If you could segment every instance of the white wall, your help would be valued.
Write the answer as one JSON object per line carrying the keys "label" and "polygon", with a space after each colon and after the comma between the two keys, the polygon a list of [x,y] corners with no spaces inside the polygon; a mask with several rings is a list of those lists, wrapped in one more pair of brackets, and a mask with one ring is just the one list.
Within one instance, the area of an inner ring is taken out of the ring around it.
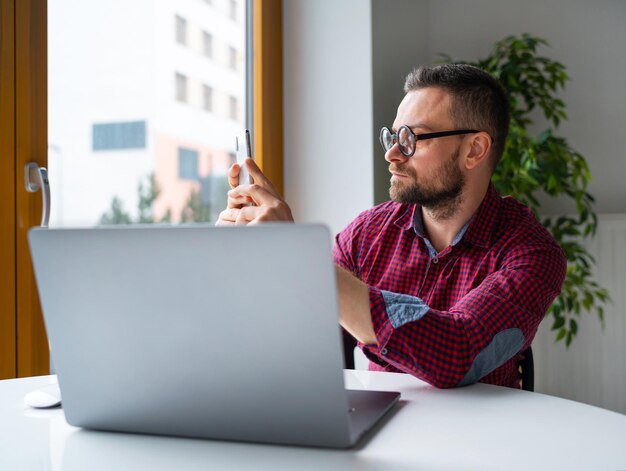
{"label": "white wall", "polygon": [[323,222],[329,225],[333,233],[338,232],[360,212],[370,207],[373,201],[372,174],[372,86],[371,21],[369,0],[288,0],[283,3],[284,85],[284,161],[285,195],[292,208],[294,216],[298,222]]}
{"label": "white wall", "polygon": [[597,261],[597,281],[611,292],[612,302],[606,309],[604,330],[595,314],[583,313],[578,320],[580,333],[567,350],[561,344],[555,345],[555,332],[550,330],[553,321],[549,320],[543,322],[533,344],[535,360],[535,378],[537,390],[543,392],[615,410],[626,414],[626,320],[626,240],[626,215],[600,216],[597,236],[585,245]]}
{"label": "white wall", "polygon": [[[374,201],[378,203],[389,200],[389,191],[390,175],[388,171],[388,164],[384,159],[384,153],[379,142],[379,133],[381,128],[392,124],[399,104],[404,95],[403,88],[406,74],[418,64],[428,60],[428,17],[426,13],[429,7],[427,0],[395,0],[391,2],[384,0],[372,1],[372,67],[373,89],[373,120],[372,139],[374,151],[373,157],[374,185]],[[419,10],[422,14],[412,14]],[[403,12],[412,12],[404,15]]]}

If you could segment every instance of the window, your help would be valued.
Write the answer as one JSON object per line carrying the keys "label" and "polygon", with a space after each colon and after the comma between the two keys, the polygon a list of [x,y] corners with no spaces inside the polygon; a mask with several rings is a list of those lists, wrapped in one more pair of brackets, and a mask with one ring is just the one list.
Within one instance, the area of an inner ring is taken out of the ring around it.
{"label": "window", "polygon": [[237,21],[237,1],[235,0],[229,0],[229,16],[233,21]]}
{"label": "window", "polygon": [[203,109],[207,111],[213,111],[213,88],[207,85],[203,85]]}
{"label": "window", "polygon": [[186,76],[180,73],[176,73],[175,85],[176,89],[176,100],[183,102],[188,102],[188,81]]}
{"label": "window", "polygon": [[229,67],[234,70],[237,70],[237,51],[234,47],[230,46],[229,47]]}
{"label": "window", "polygon": [[238,101],[236,97],[230,95],[229,100],[229,115],[230,119],[234,120],[238,120]]}
{"label": "window", "polygon": [[178,175],[180,179],[195,180],[199,180],[198,163],[198,152],[192,149],[180,147],[178,150]]}
{"label": "window", "polygon": [[146,121],[137,121],[135,122],[122,122],[114,123],[94,124],[92,130],[93,141],[92,148],[93,151],[115,150],[126,149],[144,149],[146,146]]}
{"label": "window", "polygon": [[[171,55],[162,55],[176,43],[175,32],[152,34],[163,30],[162,25],[173,28],[173,14],[182,3],[177,0],[159,0],[160,7],[146,10],[146,2],[79,2],[64,0],[25,2],[15,0],[1,5],[27,3],[33,7],[16,8],[10,16],[0,14],[3,50],[1,55],[0,144],[0,185],[10,197],[0,199],[0,213],[7,216],[0,225],[1,253],[0,269],[4,290],[0,289],[0,322],[9,319],[0,333],[0,378],[48,374],[48,347],[34,283],[22,283],[16,288],[15,279],[32,280],[32,268],[25,251],[12,252],[17,243],[27,248],[26,229],[40,222],[40,200],[31,196],[23,206],[14,199],[15,171],[36,155],[40,165],[46,166],[54,192],[50,227],[96,226],[113,199],[123,202],[123,211],[137,221],[138,182],[150,184],[146,178],[152,175],[160,191],[151,208],[156,222],[170,215],[173,223],[179,221],[181,209],[188,199],[190,182],[177,179],[177,154],[183,135],[199,150],[199,175],[216,175],[227,170],[233,146],[229,137],[246,124],[214,116],[191,107],[180,107],[173,99],[173,74],[182,67],[175,56],[184,52],[177,46]],[[280,117],[282,90],[278,81],[272,80],[276,71],[281,69],[281,10],[279,1],[264,0],[250,13],[257,21],[259,30],[266,32],[255,45],[264,90],[253,97],[260,113],[254,124],[260,134],[278,137],[269,141],[282,144]],[[158,126],[152,124],[143,150],[121,151],[113,158],[93,158],[93,124],[125,122],[145,116],[159,122]],[[206,30],[214,34],[214,42],[231,41],[243,55],[247,24],[241,20],[247,3],[239,4],[239,22],[224,21],[219,29],[212,30],[214,13],[205,4],[219,5],[217,1],[204,0],[197,5],[205,14],[194,18],[199,31]],[[240,114],[252,104],[246,100],[244,70],[236,76],[224,66],[209,77],[216,93],[223,81],[239,100]],[[264,169],[278,187],[282,186],[282,146],[269,149],[257,149],[257,155],[264,155]],[[184,54],[190,61],[183,70],[201,84],[210,80],[204,74],[207,59],[201,54]],[[16,118],[20,111],[34,117],[22,135],[27,145],[12,153]],[[7,67],[5,50],[14,51],[29,59],[17,70]],[[12,40],[13,25],[17,25],[23,33]],[[17,94],[28,109],[13,104]],[[202,160],[206,154],[215,156],[209,164]],[[85,44],[89,44],[90,54],[81,53]],[[80,99],[75,98],[78,89],[85,90]],[[84,191],[84,181],[90,181],[89,192]],[[13,81],[22,85],[16,92]],[[221,207],[212,201],[211,207]]]}
{"label": "window", "polygon": [[175,16],[175,22],[176,42],[183,45],[187,44],[187,20],[178,15]]}
{"label": "window", "polygon": [[[168,0],[131,2],[85,2],[85,8],[76,8],[76,0],[48,0],[50,42],[47,49],[49,57],[49,88],[48,167],[50,180],[55,187],[51,227],[115,224],[124,221],[147,223],[194,221],[204,220],[204,216],[190,215],[189,207],[207,182],[219,181],[200,203],[209,207],[211,220],[215,223],[227,186],[227,174],[235,144],[235,135],[248,124],[245,119],[252,114],[247,94],[251,89],[246,61],[251,23],[242,20],[250,1],[236,0],[238,22],[229,20],[229,0],[214,0],[211,7],[202,0]],[[236,71],[229,67],[229,45],[236,51]],[[90,180],[89,195],[85,195],[83,182],[90,179],[88,175],[100,175],[97,182]],[[132,123],[142,120],[146,128],[134,128]],[[85,44],[89,44],[90,55],[81,55]],[[80,99],[75,99],[77,89],[82,90]],[[273,32],[278,22],[267,27]],[[158,8],[145,8],[158,3]]]}
{"label": "window", "polygon": [[203,31],[203,54],[207,57],[212,58],[213,56],[213,36],[209,33],[205,31]]}

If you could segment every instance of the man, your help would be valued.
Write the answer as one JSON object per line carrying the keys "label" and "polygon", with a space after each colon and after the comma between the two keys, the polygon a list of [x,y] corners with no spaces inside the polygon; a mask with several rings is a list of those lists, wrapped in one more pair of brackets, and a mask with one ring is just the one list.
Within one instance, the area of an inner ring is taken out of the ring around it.
{"label": "man", "polygon": [[[371,362],[370,369],[409,373],[437,387],[454,387],[480,382],[520,388],[519,354],[530,345],[543,317],[562,287],[567,263],[560,247],[526,207],[510,197],[501,198],[489,181],[502,154],[508,132],[509,112],[506,94],[498,82],[488,74],[472,66],[458,64],[419,68],[407,76],[404,95],[391,130],[383,128],[380,137],[391,176],[390,201],[363,212],[337,236],[333,253],[337,269],[341,326],[355,338]],[[231,186],[227,209],[221,213],[218,224],[244,224],[275,220],[293,221],[289,207],[251,160],[246,162],[256,184],[237,187],[238,166],[234,165],[229,174]]]}

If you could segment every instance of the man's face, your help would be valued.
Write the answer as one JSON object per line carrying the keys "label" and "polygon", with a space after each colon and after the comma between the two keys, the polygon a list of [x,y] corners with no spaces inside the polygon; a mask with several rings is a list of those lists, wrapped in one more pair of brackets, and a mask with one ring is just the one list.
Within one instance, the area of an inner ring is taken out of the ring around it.
{"label": "man's face", "polygon": [[[415,154],[408,158],[403,155],[396,144],[385,154],[392,175],[391,179],[390,196],[393,201],[405,204],[418,204],[428,209],[444,210],[444,213],[453,214],[459,202],[466,181],[459,162],[462,139],[456,136],[415,141]],[[393,125],[394,133],[402,125],[406,125],[416,134],[457,129],[449,116],[450,98],[448,93],[439,88],[425,88],[407,93],[399,106]]]}

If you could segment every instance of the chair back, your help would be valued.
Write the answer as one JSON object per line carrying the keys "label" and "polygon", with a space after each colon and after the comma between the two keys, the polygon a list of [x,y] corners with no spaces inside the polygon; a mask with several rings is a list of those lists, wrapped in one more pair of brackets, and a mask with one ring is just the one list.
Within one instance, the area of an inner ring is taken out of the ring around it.
{"label": "chair back", "polygon": [[520,362],[519,368],[521,375],[522,389],[528,391],[534,391],[534,362],[532,350],[530,346],[522,352],[523,358]]}

